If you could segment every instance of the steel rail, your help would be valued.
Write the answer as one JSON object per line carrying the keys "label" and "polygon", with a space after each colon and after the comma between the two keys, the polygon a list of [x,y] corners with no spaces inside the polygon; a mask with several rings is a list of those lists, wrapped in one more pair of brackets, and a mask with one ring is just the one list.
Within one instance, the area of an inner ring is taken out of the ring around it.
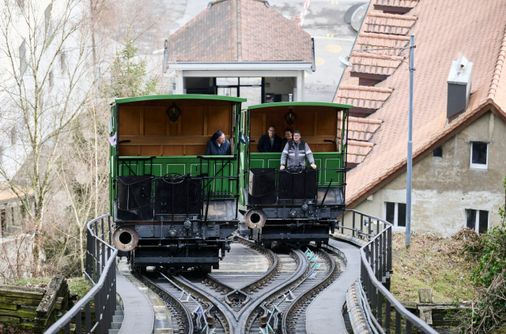
{"label": "steel rail", "polygon": [[232,322],[230,321],[231,317],[234,318],[234,314],[226,306],[226,305],[213,296],[208,294],[183,276],[179,275],[180,276],[172,276],[172,279],[180,285],[187,289],[191,294],[198,297],[199,299],[204,300],[215,307],[218,312],[221,313],[221,316],[216,315],[226,333],[233,333]]}
{"label": "steel rail", "polygon": [[270,264],[268,269],[263,275],[253,282],[240,289],[243,293],[249,294],[260,287],[266,284],[270,281],[278,274],[279,268],[279,261],[277,257],[272,250],[262,247],[258,245],[253,242],[243,238],[237,235],[236,240],[247,246],[252,248],[261,253],[268,258]]}
{"label": "steel rail", "polygon": [[254,315],[255,311],[261,309],[261,305],[270,300],[275,300],[277,296],[284,295],[283,291],[289,290],[289,286],[296,285],[298,281],[302,279],[304,274],[308,271],[309,263],[301,250],[294,250],[293,253],[297,262],[297,268],[291,276],[280,284],[262,293],[254,302],[247,305],[245,309],[243,309],[243,314],[248,315],[240,317],[239,326],[239,334],[245,334],[250,332],[249,328],[253,323],[256,318]]}
{"label": "steel rail", "polygon": [[[181,316],[175,317],[179,322],[183,324],[183,330],[187,333],[194,333],[194,328],[193,317],[189,310],[185,306],[176,296],[174,296],[162,288],[155,282],[146,276],[136,275],[137,278],[141,281],[153,291],[170,307]],[[170,283],[177,286],[177,288],[183,291],[180,287],[173,283],[169,281]]]}
{"label": "steel rail", "polygon": [[318,293],[324,289],[334,281],[340,273],[339,269],[340,269],[336,262],[333,258],[333,256],[337,256],[337,254],[332,255],[328,253],[324,251],[319,253],[326,255],[326,262],[330,264],[326,275],[316,284],[308,290],[303,292],[300,296],[296,297],[291,303],[287,309],[283,312],[282,321],[282,334],[286,334],[290,333],[289,330],[288,320],[290,317],[294,317],[294,313],[296,312],[298,308],[304,307],[304,303],[308,300],[310,300],[315,297]]}

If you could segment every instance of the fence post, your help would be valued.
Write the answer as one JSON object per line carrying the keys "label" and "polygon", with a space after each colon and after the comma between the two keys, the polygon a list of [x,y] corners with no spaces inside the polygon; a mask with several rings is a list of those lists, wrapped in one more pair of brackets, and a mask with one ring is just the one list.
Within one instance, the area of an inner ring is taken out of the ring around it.
{"label": "fence post", "polygon": [[87,241],[86,250],[86,257],[85,270],[86,274],[90,277],[93,277],[93,263],[94,263],[93,259],[93,255],[95,252],[95,246],[93,238],[91,233],[87,228],[86,230],[86,237]]}
{"label": "fence post", "polygon": [[[354,210],[348,210],[352,215],[352,236],[357,237],[356,243],[360,244],[367,236],[367,242],[361,248],[360,281],[362,286],[361,303],[368,303],[364,309],[366,320],[372,328],[376,328],[378,332],[391,333],[417,333],[438,334],[435,330],[409,311],[391,294],[390,290],[392,267],[392,225],[384,220],[364,214]],[[357,228],[356,217],[360,218],[360,229]],[[371,227],[373,220],[376,224],[376,228]]]}
{"label": "fence post", "polygon": [[[85,276],[92,281],[93,286],[83,298],[75,303],[73,307],[62,316],[46,330],[45,334],[68,333],[72,332],[79,333],[107,333],[115,310],[116,296],[116,282],[115,259],[117,252],[109,243],[112,231],[111,226],[111,219],[104,215],[91,221],[87,224],[86,235]],[[94,303],[94,310],[91,308]]]}

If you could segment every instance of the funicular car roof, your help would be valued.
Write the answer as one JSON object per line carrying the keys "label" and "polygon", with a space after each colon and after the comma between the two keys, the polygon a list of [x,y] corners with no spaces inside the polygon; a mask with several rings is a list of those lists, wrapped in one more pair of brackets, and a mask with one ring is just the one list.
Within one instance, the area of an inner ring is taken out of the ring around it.
{"label": "funicular car roof", "polygon": [[123,98],[118,98],[113,101],[117,104],[123,104],[128,103],[148,101],[175,100],[205,100],[222,101],[238,103],[248,101],[244,98],[206,94],[172,94],[170,95],[150,95],[133,97]]}
{"label": "funicular car roof", "polygon": [[327,107],[332,108],[349,109],[353,106],[345,104],[340,104],[329,102],[313,102],[306,101],[302,102],[275,102],[253,105],[248,107],[248,110],[253,110],[269,108],[282,107]]}

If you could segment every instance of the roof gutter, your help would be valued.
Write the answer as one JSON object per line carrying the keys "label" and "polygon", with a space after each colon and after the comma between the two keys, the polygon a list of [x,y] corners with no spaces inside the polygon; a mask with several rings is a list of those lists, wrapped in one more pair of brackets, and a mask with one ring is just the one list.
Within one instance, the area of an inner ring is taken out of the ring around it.
{"label": "roof gutter", "polygon": [[169,65],[169,69],[176,70],[190,70],[213,71],[219,70],[224,71],[251,70],[264,70],[281,71],[279,70],[287,71],[292,70],[307,71],[311,71],[314,65],[310,63],[171,63]]}

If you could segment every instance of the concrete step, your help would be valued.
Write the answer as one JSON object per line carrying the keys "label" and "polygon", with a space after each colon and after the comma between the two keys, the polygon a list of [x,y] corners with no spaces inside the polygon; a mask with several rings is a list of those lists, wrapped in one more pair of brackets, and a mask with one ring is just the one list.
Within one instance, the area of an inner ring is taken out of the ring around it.
{"label": "concrete step", "polygon": [[113,316],[113,320],[111,321],[115,322],[122,323],[124,317],[121,313],[120,315],[116,314],[114,315]]}
{"label": "concrete step", "polygon": [[119,333],[119,329],[109,329],[108,334],[117,334]]}

